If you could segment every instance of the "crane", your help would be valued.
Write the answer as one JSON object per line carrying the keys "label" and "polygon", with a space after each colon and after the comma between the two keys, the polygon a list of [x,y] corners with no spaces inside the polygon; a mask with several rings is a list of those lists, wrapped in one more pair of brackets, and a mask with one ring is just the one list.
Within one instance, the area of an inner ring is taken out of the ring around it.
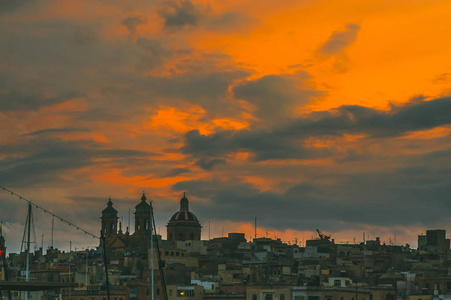
{"label": "crane", "polygon": [[323,233],[318,229],[315,230],[317,231],[319,236],[321,240],[325,240],[329,241],[331,236],[330,235],[326,235]]}

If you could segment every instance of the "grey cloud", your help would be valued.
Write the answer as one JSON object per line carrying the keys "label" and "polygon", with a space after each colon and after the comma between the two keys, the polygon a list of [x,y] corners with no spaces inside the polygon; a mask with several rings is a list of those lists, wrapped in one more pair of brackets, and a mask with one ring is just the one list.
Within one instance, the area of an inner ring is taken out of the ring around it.
{"label": "grey cloud", "polygon": [[25,0],[21,1],[7,0],[0,0],[0,15],[3,14],[14,12],[20,9],[21,8],[34,3],[36,1],[34,0]]}
{"label": "grey cloud", "polygon": [[76,29],[73,34],[74,41],[77,45],[82,46],[87,46],[91,45],[97,41],[98,41],[98,38],[94,32],[90,29],[81,27],[81,28]]}
{"label": "grey cloud", "polygon": [[85,129],[73,128],[48,128],[46,129],[34,131],[30,133],[25,134],[25,136],[33,136],[50,134],[55,133],[61,133],[78,132],[89,131]]}
{"label": "grey cloud", "polygon": [[348,24],[345,31],[333,33],[325,43],[319,48],[318,52],[324,55],[328,56],[336,54],[340,52],[355,41],[358,33],[360,29],[360,26],[355,24]]}
{"label": "grey cloud", "polygon": [[255,154],[255,160],[282,159],[287,159],[291,158],[306,159],[326,157],[333,153],[333,149],[317,148],[308,148],[303,145],[303,141],[312,136],[334,135],[339,136],[346,134],[366,134],[373,137],[390,137],[399,136],[411,131],[424,130],[444,125],[451,124],[451,98],[442,98],[429,101],[422,101],[395,108],[388,112],[360,106],[342,106],[332,111],[314,112],[287,124],[270,130],[257,130],[223,131],[205,136],[196,131],[188,132],[185,136],[185,146],[181,149],[183,153],[190,154],[200,161],[219,159],[224,159],[228,155],[240,151],[250,151]]}
{"label": "grey cloud", "polygon": [[257,115],[266,122],[273,122],[272,118],[277,119],[280,114],[286,117],[292,115],[294,109],[298,106],[307,104],[313,96],[318,96],[320,92],[297,87],[304,81],[309,78],[307,72],[299,71],[296,76],[290,75],[268,75],[261,78],[243,83],[234,87],[233,92],[236,98],[245,100],[255,105],[258,109]]}
{"label": "grey cloud", "polygon": [[[33,109],[65,101],[64,97],[74,91],[78,91],[89,105],[88,110],[84,112],[76,111],[71,113],[79,116],[79,120],[86,121],[104,120],[109,121],[119,120],[129,113],[143,113],[142,106],[151,107],[185,104],[189,102],[200,106],[209,113],[228,115],[234,114],[241,109],[236,102],[226,100],[230,95],[228,88],[236,81],[250,74],[234,66],[231,58],[225,55],[197,53],[189,56],[190,49],[173,50],[163,42],[157,39],[139,38],[135,42],[130,40],[119,42],[110,42],[97,33],[97,26],[86,24],[82,26],[66,21],[26,23],[16,27],[8,27],[0,35],[0,43],[6,47],[0,47],[0,55],[14,67],[0,74],[0,102],[6,110]],[[185,72],[171,76],[149,76],[147,71],[163,65],[168,58],[178,62],[176,68]],[[15,91],[30,91],[29,96]],[[124,99],[130,104],[125,108]],[[37,71],[40,76],[33,76]],[[44,97],[38,95],[53,95]]]}
{"label": "grey cloud", "polygon": [[135,17],[129,17],[123,20],[122,23],[129,31],[131,35],[136,34],[136,26],[140,25],[141,24],[145,24],[145,20],[142,18],[138,16],[133,16]]}
{"label": "grey cloud", "polygon": [[5,156],[0,162],[0,181],[7,185],[13,183],[25,186],[40,183],[61,181],[65,171],[77,169],[95,164],[93,158],[132,159],[136,157],[151,156],[152,154],[147,152],[123,149],[107,149],[102,144],[91,141],[65,141],[58,139],[46,139],[40,138],[22,142],[12,145],[0,145],[0,153]]}
{"label": "grey cloud", "polygon": [[6,111],[25,110],[36,110],[42,107],[49,106],[67,101],[81,94],[73,92],[72,93],[68,93],[54,97],[46,97],[41,95],[40,96],[38,92],[25,94],[24,92],[10,91],[6,93],[0,94],[0,105],[1,109]]}
{"label": "grey cloud", "polygon": [[172,1],[165,3],[165,8],[158,12],[160,16],[165,19],[164,27],[167,29],[181,29],[186,26],[196,26],[201,16],[199,9],[189,0],[185,0],[183,1]]}
{"label": "grey cloud", "polygon": [[171,169],[169,172],[162,176],[162,178],[167,177],[172,177],[177,176],[184,173],[190,173],[191,171],[190,169],[186,168],[173,168],[175,169]]}
{"label": "grey cloud", "polygon": [[163,58],[171,55],[170,51],[164,48],[159,40],[150,39],[146,38],[140,38],[136,41],[136,45],[143,50],[141,58],[142,64],[140,64],[140,68],[151,69],[158,65],[160,65],[163,60]]}
{"label": "grey cloud", "polygon": [[218,16],[211,17],[207,25],[206,24],[207,29],[211,30],[224,31],[234,29],[238,29],[243,30],[243,27],[250,25],[257,22],[256,20],[249,17],[241,13],[237,12],[228,12]]}

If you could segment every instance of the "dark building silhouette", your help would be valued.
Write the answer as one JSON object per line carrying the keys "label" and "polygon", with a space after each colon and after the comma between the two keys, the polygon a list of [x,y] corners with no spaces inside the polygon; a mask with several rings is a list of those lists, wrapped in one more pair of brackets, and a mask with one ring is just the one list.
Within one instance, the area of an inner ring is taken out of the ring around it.
{"label": "dark building silhouette", "polygon": [[450,239],[446,239],[446,231],[438,229],[439,230],[427,230],[426,235],[422,235],[418,236],[418,250],[429,251],[433,253],[438,254],[444,253],[450,250]]}

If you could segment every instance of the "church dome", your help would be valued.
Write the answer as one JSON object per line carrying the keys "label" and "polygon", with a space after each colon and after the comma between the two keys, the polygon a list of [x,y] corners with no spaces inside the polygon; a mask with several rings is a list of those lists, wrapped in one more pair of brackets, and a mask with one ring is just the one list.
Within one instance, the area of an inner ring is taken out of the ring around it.
{"label": "church dome", "polygon": [[168,241],[177,241],[196,240],[200,240],[201,236],[201,230],[202,226],[197,218],[193,213],[189,211],[189,202],[184,193],[182,200],[181,198],[180,203],[180,210],[173,215],[169,221],[167,225],[167,233]]}
{"label": "church dome", "polygon": [[185,195],[185,193],[180,201],[180,210],[173,215],[170,220],[168,225],[175,225],[178,223],[183,223],[187,224],[186,222],[190,223],[193,225],[201,226],[197,218],[193,213],[189,211],[189,202]]}
{"label": "church dome", "polygon": [[192,212],[188,211],[181,211],[177,212],[171,217],[170,222],[173,221],[192,221],[199,222],[197,218]]}

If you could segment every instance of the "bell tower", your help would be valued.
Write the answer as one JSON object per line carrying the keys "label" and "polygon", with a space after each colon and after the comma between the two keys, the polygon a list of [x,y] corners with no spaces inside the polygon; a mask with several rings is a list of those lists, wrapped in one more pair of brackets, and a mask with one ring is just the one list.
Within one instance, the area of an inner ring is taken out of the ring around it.
{"label": "bell tower", "polygon": [[135,207],[135,233],[133,234],[150,234],[150,206],[146,201],[147,199],[144,193],[143,194],[141,198],[141,202]]}
{"label": "bell tower", "polygon": [[103,234],[107,237],[110,236],[117,235],[117,224],[118,216],[117,218],[118,211],[113,208],[113,204],[111,200],[111,198],[110,197],[107,203],[107,206],[102,212],[101,220],[102,224],[102,230]]}

